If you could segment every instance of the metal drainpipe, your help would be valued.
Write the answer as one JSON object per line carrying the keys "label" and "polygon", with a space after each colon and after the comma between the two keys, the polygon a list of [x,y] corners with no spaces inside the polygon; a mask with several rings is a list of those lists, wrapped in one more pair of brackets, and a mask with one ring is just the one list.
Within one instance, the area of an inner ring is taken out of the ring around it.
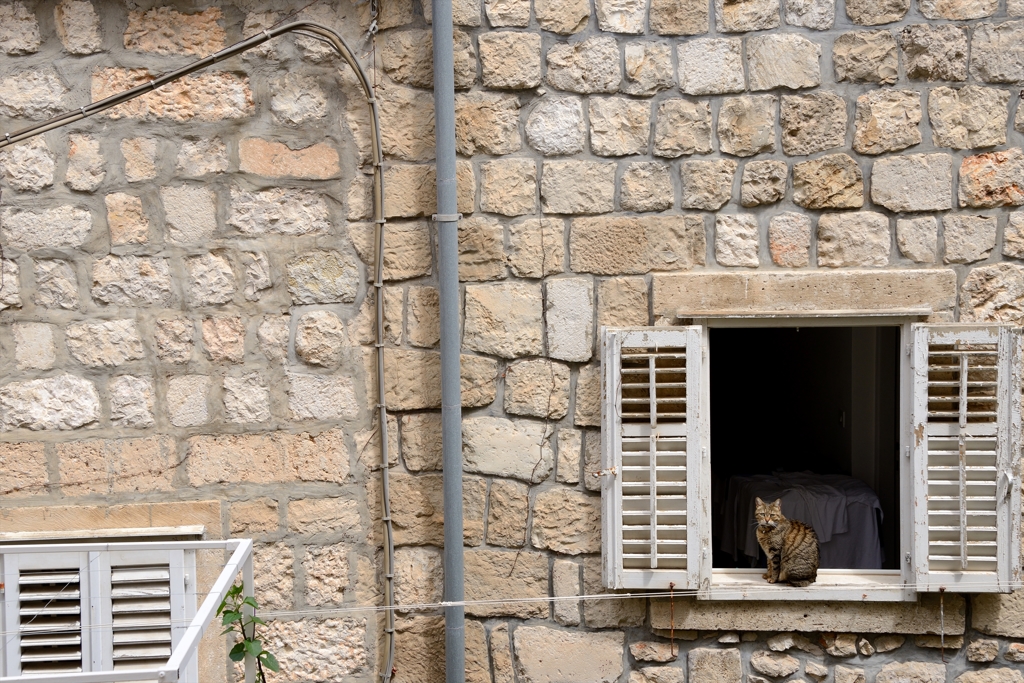
{"label": "metal drainpipe", "polygon": [[465,657],[464,634],[465,627],[464,590],[462,491],[462,459],[460,357],[460,295],[458,273],[458,209],[457,205],[453,52],[453,21],[451,0],[432,0],[432,21],[436,150],[437,213],[435,217],[438,233],[438,258],[441,371],[444,517],[444,600],[450,604],[445,607],[445,641],[446,683],[463,683],[465,678]]}

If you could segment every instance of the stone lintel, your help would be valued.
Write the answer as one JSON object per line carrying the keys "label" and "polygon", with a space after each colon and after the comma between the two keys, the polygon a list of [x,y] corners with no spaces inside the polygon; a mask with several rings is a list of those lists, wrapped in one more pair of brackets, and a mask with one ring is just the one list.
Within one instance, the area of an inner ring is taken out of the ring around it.
{"label": "stone lintel", "polygon": [[29,532],[143,528],[201,525],[205,527],[205,540],[218,539],[223,537],[220,500],[187,502],[127,504],[123,505],[41,506],[0,508],[0,532]]}

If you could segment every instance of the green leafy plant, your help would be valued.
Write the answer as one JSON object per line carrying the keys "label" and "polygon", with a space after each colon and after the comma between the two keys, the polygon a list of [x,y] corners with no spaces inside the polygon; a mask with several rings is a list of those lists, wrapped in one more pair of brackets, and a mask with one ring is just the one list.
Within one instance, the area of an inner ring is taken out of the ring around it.
{"label": "green leafy plant", "polygon": [[[230,660],[237,662],[243,660],[248,653],[254,657],[257,665],[256,683],[266,683],[263,666],[276,673],[281,669],[275,656],[264,648],[256,633],[257,625],[265,625],[265,621],[256,616],[258,605],[252,596],[242,597],[243,585],[235,584],[229,590],[225,598],[218,608],[217,613],[222,619],[223,635],[233,632],[239,634],[240,639],[229,652]],[[245,605],[252,608],[252,615],[247,615],[244,610]]]}

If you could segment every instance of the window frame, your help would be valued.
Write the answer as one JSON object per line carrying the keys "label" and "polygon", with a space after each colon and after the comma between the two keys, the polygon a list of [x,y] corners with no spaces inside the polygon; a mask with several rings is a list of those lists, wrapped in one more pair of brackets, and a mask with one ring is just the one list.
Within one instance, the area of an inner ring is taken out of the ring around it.
{"label": "window frame", "polygon": [[[701,459],[697,465],[699,481],[687,481],[687,492],[694,491],[703,499],[710,497],[710,468],[712,449],[710,437],[710,329],[728,327],[899,327],[899,448],[898,455],[901,522],[899,530],[900,569],[890,570],[820,570],[817,583],[805,588],[765,583],[761,576],[763,569],[713,569],[710,548],[710,518],[697,521],[702,536],[688,539],[687,554],[696,552],[700,543],[700,556],[690,555],[689,561],[699,563],[696,597],[703,600],[826,600],[887,602],[916,601],[919,592],[937,589],[924,582],[919,590],[919,563],[916,556],[913,502],[915,497],[913,416],[914,412],[914,324],[925,322],[931,312],[927,310],[899,310],[895,311],[849,311],[816,313],[812,311],[743,313],[729,312],[678,316],[677,326],[650,329],[680,330],[685,326],[699,326],[701,371],[698,402],[701,427],[698,452],[687,455]],[[606,506],[603,541],[605,556],[605,586],[611,588],[645,588],[665,590],[664,581],[649,577],[646,581],[615,585],[615,567],[610,555],[607,530],[620,523],[619,518],[608,519]],[[1019,364],[1019,345],[1011,380],[1018,386],[1011,393],[1010,409],[1020,409]],[[610,382],[619,368],[602,347],[603,380]],[[603,471],[602,496],[614,491],[614,478]],[[970,582],[945,586],[948,591],[971,591]],[[607,446],[602,446],[602,468],[608,468],[610,454]],[[1019,491],[1010,515],[1020,515]],[[1019,428],[1008,435],[1018,449]],[[604,438],[612,423],[602,419],[602,434]],[[605,391],[605,405],[614,398]],[[945,326],[956,326],[952,323],[935,323]],[[602,438],[603,443],[616,439]]]}

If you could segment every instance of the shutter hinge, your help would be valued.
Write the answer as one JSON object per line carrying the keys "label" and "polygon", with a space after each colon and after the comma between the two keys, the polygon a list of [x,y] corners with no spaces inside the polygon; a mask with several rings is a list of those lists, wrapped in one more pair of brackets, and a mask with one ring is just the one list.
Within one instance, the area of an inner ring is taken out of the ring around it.
{"label": "shutter hinge", "polygon": [[905,555],[905,560],[906,564],[910,565],[912,561],[912,557],[910,552],[906,552]]}
{"label": "shutter hinge", "polygon": [[598,470],[597,475],[600,476],[617,476],[617,467],[612,467],[607,469]]}
{"label": "shutter hinge", "polygon": [[905,354],[909,356],[910,355],[912,354],[912,345],[910,344],[906,344],[905,347]]}
{"label": "shutter hinge", "polygon": [[910,458],[911,454],[911,450],[909,446],[908,446],[904,448],[904,455],[906,458]]}

